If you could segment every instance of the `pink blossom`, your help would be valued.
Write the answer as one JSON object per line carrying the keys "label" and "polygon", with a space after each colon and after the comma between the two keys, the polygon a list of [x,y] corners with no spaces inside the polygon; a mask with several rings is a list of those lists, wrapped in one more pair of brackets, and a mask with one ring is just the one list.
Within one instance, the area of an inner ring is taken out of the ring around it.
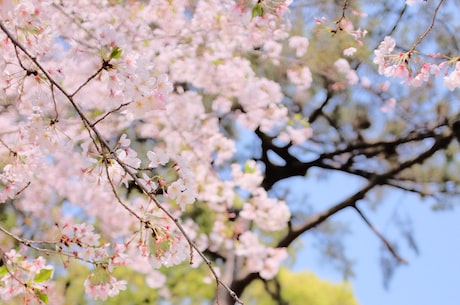
{"label": "pink blossom", "polygon": [[269,58],[273,61],[274,64],[277,65],[279,64],[279,58],[281,53],[282,47],[283,46],[279,43],[275,41],[272,40],[270,41],[265,42],[264,46],[264,50]]}
{"label": "pink blossom", "polygon": [[421,2],[423,0],[406,0],[406,4],[410,6],[414,5]]}
{"label": "pink blossom", "polygon": [[148,193],[152,192],[152,191],[156,190],[157,186],[155,182],[148,176],[144,173],[142,173],[142,178],[139,178],[141,185],[147,192]]}
{"label": "pink blossom", "polygon": [[126,134],[122,134],[122,135],[119,140],[117,144],[118,147],[129,147],[131,142],[129,139],[128,139]]}
{"label": "pink blossom", "polygon": [[353,85],[357,84],[359,80],[358,76],[355,70],[351,69],[351,68],[347,60],[340,58],[334,64],[335,67],[339,73],[345,75],[345,76],[347,80],[348,84]]}
{"label": "pink blossom", "polygon": [[460,62],[457,62],[454,70],[448,75],[444,77],[444,84],[450,91],[454,91],[456,88],[460,87]]}
{"label": "pink blossom", "polygon": [[149,151],[147,152],[147,156],[150,162],[148,166],[154,168],[159,166],[160,165],[164,165],[168,162],[170,158],[169,157],[163,150],[157,149],[154,151]]}
{"label": "pink blossom", "polygon": [[293,70],[291,69],[287,70],[287,75],[289,79],[293,84],[297,85],[298,90],[302,91],[310,88],[312,83],[312,75],[308,67],[302,67],[301,69],[297,70]]}
{"label": "pink blossom", "polygon": [[15,5],[15,1],[13,0],[4,0],[0,2],[0,17],[1,17],[5,19],[7,18],[9,13],[13,10]]}
{"label": "pink blossom", "polygon": [[105,301],[108,297],[112,297],[119,294],[120,291],[126,289],[126,281],[122,280],[118,280],[114,277],[110,275],[107,275],[108,279],[99,275],[97,279],[95,274],[91,274],[85,281],[84,284],[87,295],[96,300],[99,299]]}
{"label": "pink blossom", "polygon": [[182,192],[186,190],[186,187],[182,179],[178,179],[170,184],[167,189],[167,193],[169,198],[172,199],[176,199],[179,195]]}
{"label": "pink blossom", "polygon": [[307,51],[309,44],[309,42],[307,38],[306,37],[298,36],[292,36],[289,40],[289,47],[295,50],[297,58],[298,57],[302,57]]}
{"label": "pink blossom", "polygon": [[357,50],[357,49],[353,47],[348,47],[350,48],[345,49],[343,52],[344,55],[347,56],[353,56]]}

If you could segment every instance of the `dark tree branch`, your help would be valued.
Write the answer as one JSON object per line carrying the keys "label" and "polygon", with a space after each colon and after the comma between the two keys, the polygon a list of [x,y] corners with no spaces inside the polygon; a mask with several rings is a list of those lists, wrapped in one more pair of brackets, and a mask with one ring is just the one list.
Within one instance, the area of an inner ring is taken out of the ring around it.
{"label": "dark tree branch", "polygon": [[323,112],[324,107],[326,106],[331,99],[332,97],[332,93],[330,89],[328,88],[327,84],[327,80],[324,82],[326,83],[327,93],[326,97],[324,101],[320,106],[319,108],[315,109],[309,117],[308,120],[308,121],[311,125]]}
{"label": "dark tree branch", "polygon": [[[289,305],[289,303],[285,300],[283,298],[281,294],[281,285],[277,276],[274,279],[269,281],[265,280],[263,280],[265,290],[270,296],[276,304],[281,305]],[[273,286],[273,290],[272,288],[271,286]],[[274,285],[269,285],[272,284]]]}
{"label": "dark tree branch", "polygon": [[[345,148],[319,154],[316,159],[308,162],[301,162],[289,152],[290,144],[280,147],[273,144],[273,137],[267,136],[259,130],[255,131],[262,143],[262,155],[260,159],[266,166],[266,170],[264,179],[262,186],[268,190],[277,182],[286,178],[297,176],[304,176],[310,167],[317,167],[326,169],[337,170],[362,177],[366,179],[371,179],[376,174],[358,169],[353,169],[346,165],[336,166],[331,164],[338,162],[333,159],[344,154],[350,154],[349,160],[357,156],[362,155],[369,159],[381,154],[383,159],[387,159],[396,154],[396,148],[400,145],[412,142],[421,141],[430,138],[435,138],[439,136],[439,132],[435,131],[443,127],[446,127],[447,123],[445,122],[436,126],[433,130],[418,132],[412,132],[403,137],[390,141],[382,141],[371,143],[348,144]],[[280,166],[271,163],[268,157],[268,151],[272,150],[285,161],[285,165]]]}
{"label": "dark tree branch", "polygon": [[395,168],[381,175],[377,175],[370,179],[367,185],[363,188],[343,201],[322,212],[311,217],[302,225],[297,228],[292,230],[278,243],[278,247],[287,247],[298,237],[305,232],[315,227],[323,222],[336,213],[348,207],[354,207],[359,200],[363,199],[366,194],[377,185],[385,184],[388,179],[393,178],[399,173],[406,169],[411,167],[416,164],[421,164],[436,152],[447,147],[453,138],[453,133],[449,132],[446,136],[439,136],[431,148],[420,154],[415,158],[402,163]]}
{"label": "dark tree branch", "polygon": [[356,205],[357,201],[363,199],[366,194],[377,185],[380,184],[379,179],[373,179],[363,188],[343,201],[322,212],[316,214],[307,219],[305,223],[297,228],[292,230],[278,243],[277,247],[287,247],[295,240],[301,235],[305,232],[310,230],[322,223],[326,220],[333,215],[346,208],[352,206]]}
{"label": "dark tree branch", "polygon": [[391,36],[395,31],[396,30],[398,25],[401,24],[401,21],[407,9],[407,4],[405,4],[401,10],[398,17],[389,33],[388,32],[387,36]]}

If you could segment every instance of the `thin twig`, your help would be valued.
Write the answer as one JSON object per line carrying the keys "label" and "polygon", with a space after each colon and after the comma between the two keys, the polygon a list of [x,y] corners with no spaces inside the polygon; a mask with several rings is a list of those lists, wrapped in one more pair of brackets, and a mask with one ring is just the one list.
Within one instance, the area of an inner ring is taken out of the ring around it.
{"label": "thin twig", "polygon": [[384,244],[385,246],[397,261],[404,264],[408,264],[408,261],[403,258],[399,255],[391,244],[377,229],[362,212],[356,205],[353,207],[364,221],[369,227],[377,236]]}
{"label": "thin twig", "polygon": [[68,98],[72,98],[83,88],[92,80],[102,72],[105,68],[105,66],[103,65],[100,66],[98,70],[84,81],[72,94],[68,95]]}
{"label": "thin twig", "polygon": [[16,154],[18,153],[11,148],[0,138],[0,144],[2,144],[10,153],[11,154],[14,156],[18,155]]}
{"label": "thin twig", "polygon": [[18,191],[17,191],[15,195],[18,196],[20,194],[26,189],[30,186],[31,182],[30,180],[23,188]]}
{"label": "thin twig", "polygon": [[131,103],[123,103],[118,106],[118,107],[114,109],[109,111],[101,117],[95,121],[91,124],[91,127],[93,127],[99,123],[99,122],[103,120],[108,116],[113,113],[120,110],[122,108],[130,104]]}
{"label": "thin twig", "polygon": [[52,121],[53,124],[57,123],[59,120],[59,111],[58,113],[56,98],[54,89],[54,85],[52,84],[51,83],[50,88],[52,96],[53,105],[54,105],[55,116],[53,120]]}
{"label": "thin twig", "polygon": [[[71,258],[77,259],[83,262],[93,264],[97,264],[97,261],[88,260],[78,256],[74,251],[67,252],[62,250],[63,249],[59,246],[59,242],[53,241],[40,241],[24,239],[18,236],[1,226],[0,227],[0,231],[11,238],[33,250],[49,255],[62,255]],[[59,250],[55,250],[47,248],[42,248],[35,245],[49,245],[58,247]]]}
{"label": "thin twig", "polygon": [[335,34],[339,31],[342,31],[343,29],[340,24],[345,18],[346,20],[346,14],[345,14],[348,7],[349,0],[344,0],[342,10],[342,15],[334,22],[337,26],[336,29],[331,31],[334,35]]}
{"label": "thin twig", "polygon": [[437,14],[441,6],[445,0],[440,0],[440,1],[435,9],[431,23],[426,30],[418,39],[411,48],[408,52],[408,54],[411,54],[416,48],[426,37],[432,29],[434,26],[436,19]]}

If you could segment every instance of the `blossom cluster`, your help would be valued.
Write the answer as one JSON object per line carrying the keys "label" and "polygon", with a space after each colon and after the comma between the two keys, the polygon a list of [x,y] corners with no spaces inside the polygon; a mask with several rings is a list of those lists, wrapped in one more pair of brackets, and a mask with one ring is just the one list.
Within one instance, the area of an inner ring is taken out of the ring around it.
{"label": "blossom cluster", "polygon": [[54,269],[51,265],[47,265],[45,259],[41,256],[34,259],[28,259],[26,254],[23,252],[17,252],[13,249],[6,253],[2,259],[4,264],[0,269],[1,278],[0,279],[0,296],[2,300],[7,301],[15,296],[23,294],[30,301],[34,300],[39,302],[48,300],[47,294],[50,288],[50,281],[52,278]]}
{"label": "blossom cluster", "polygon": [[[443,74],[441,70],[444,70],[444,84],[451,92],[460,86],[460,79],[458,71],[458,58],[453,58],[447,61],[443,60],[437,64],[423,61],[420,57],[416,56],[416,52],[405,52],[393,53],[396,47],[396,41],[388,35],[380,44],[378,48],[374,52],[374,63],[378,65],[378,72],[387,77],[391,77],[402,78],[404,83],[414,87],[419,87],[430,80],[431,76],[437,77]],[[434,59],[444,57],[440,54],[430,56]],[[452,65],[455,68],[451,69]]]}
{"label": "blossom cluster", "polygon": [[267,247],[260,243],[256,234],[249,231],[242,234],[239,238],[240,243],[235,253],[239,256],[246,257],[246,261],[244,267],[249,272],[259,272],[261,277],[264,279],[270,279],[275,276],[282,261],[288,256],[285,248],[273,248]]}

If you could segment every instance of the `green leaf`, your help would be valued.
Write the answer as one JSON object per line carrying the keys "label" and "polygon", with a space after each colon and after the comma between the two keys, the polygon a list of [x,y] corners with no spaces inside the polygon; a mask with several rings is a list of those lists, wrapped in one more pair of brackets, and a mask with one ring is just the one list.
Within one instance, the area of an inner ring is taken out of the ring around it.
{"label": "green leaf", "polygon": [[36,295],[43,303],[48,304],[49,301],[48,296],[47,294],[42,292],[38,289],[35,289],[34,291]]}
{"label": "green leaf", "polygon": [[253,7],[251,15],[251,19],[257,16],[262,17],[263,15],[264,10],[263,9],[262,5],[259,3],[258,3]]}
{"label": "green leaf", "polygon": [[250,162],[246,162],[244,165],[244,172],[250,174],[255,173],[256,171],[256,167],[253,166]]}
{"label": "green leaf", "polygon": [[4,265],[0,267],[0,276],[2,276],[8,273],[8,271],[5,265]]}
{"label": "green leaf", "polygon": [[93,272],[90,276],[90,281],[91,285],[97,285],[104,284],[108,283],[110,279],[110,275],[106,268],[105,269],[103,265],[98,264],[93,271]]}
{"label": "green leaf", "polygon": [[222,59],[217,59],[211,62],[213,63],[211,64],[215,65],[219,65],[224,63],[224,60]]}
{"label": "green leaf", "polygon": [[35,275],[34,280],[34,281],[38,283],[38,282],[42,282],[50,279],[53,272],[53,270],[51,269],[41,269],[39,273]]}
{"label": "green leaf", "polygon": [[117,59],[121,57],[122,51],[118,46],[114,46],[109,56],[109,60],[113,59]]}

